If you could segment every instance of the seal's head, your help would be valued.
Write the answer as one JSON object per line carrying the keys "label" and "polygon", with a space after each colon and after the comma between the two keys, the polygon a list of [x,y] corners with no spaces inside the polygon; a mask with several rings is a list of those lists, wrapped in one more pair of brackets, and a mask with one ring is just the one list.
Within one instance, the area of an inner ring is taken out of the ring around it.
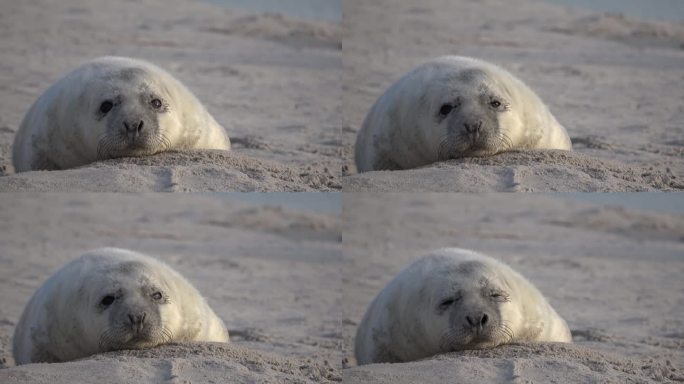
{"label": "seal's head", "polygon": [[174,319],[180,318],[177,305],[173,305],[174,298],[172,294],[173,290],[163,276],[150,270],[149,266],[137,261],[124,261],[124,262],[108,265],[81,282],[79,291],[83,296],[82,304],[88,306],[85,310],[90,311],[92,315],[88,317],[89,325],[81,328],[86,332],[91,333],[92,340],[99,340],[99,352],[123,349],[137,349],[153,347],[173,340]]}
{"label": "seal's head", "polygon": [[[172,111],[183,107],[176,105],[172,87],[167,86],[169,82],[176,82],[171,77],[160,71],[141,65],[134,65],[113,61],[106,64],[96,61],[92,63],[94,73],[90,79],[90,84],[82,89],[81,95],[75,100],[88,110],[79,121],[87,128],[83,130],[91,139],[96,141],[97,159],[104,159],[131,156],[151,155],[168,149],[171,145],[170,128],[180,125],[177,116]],[[87,67],[82,71],[88,73]]]}
{"label": "seal's head", "polygon": [[510,312],[515,310],[515,306],[511,304],[512,292],[498,276],[490,276],[491,271],[479,261],[471,261],[456,265],[445,265],[445,268],[434,272],[430,279],[426,280],[422,292],[425,308],[430,314],[422,318],[426,338],[431,339],[431,345],[438,346],[441,353],[467,349],[485,349],[508,343],[513,337],[513,326],[510,322],[517,318]]}
{"label": "seal's head", "polygon": [[515,112],[515,99],[505,82],[499,82],[487,73],[486,69],[474,67],[455,71],[442,68],[439,75],[430,80],[421,99],[424,103],[425,113],[432,120],[427,128],[437,131],[431,137],[438,139],[438,161],[468,156],[486,156],[509,150],[513,145],[512,128],[520,126],[519,114]]}

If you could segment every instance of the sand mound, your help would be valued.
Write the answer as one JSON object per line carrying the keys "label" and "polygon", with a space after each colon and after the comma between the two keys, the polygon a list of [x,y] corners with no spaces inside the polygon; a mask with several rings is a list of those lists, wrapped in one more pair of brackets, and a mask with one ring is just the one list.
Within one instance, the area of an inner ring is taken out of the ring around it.
{"label": "sand mound", "polygon": [[[600,352],[577,344],[546,343],[542,344],[510,345],[488,350],[455,352],[420,361],[400,364],[380,364],[356,367],[343,371],[344,383],[392,383],[399,375],[407,382],[439,383],[450,382],[457,377],[460,383],[504,382],[516,382],[524,377],[527,382],[567,382],[567,377],[573,377],[574,382],[628,383],[670,380],[683,380],[684,376],[668,361],[664,362],[633,358]],[[432,372],[428,377],[423,372]]]}
{"label": "sand mound", "polygon": [[663,170],[640,166],[633,166],[615,161],[596,158],[578,152],[550,151],[516,151],[483,158],[466,158],[437,163],[417,169],[397,171],[376,171],[344,177],[342,182],[344,191],[377,191],[388,192],[392,191],[479,192],[552,192],[573,191],[596,192],[672,190],[684,190],[684,185],[669,169]]}
{"label": "sand mound", "polygon": [[224,382],[228,377],[236,383],[272,382],[322,383],[340,380],[338,372],[325,363],[320,363],[306,359],[294,359],[261,352],[256,352],[237,345],[214,343],[184,343],[167,345],[147,350],[130,350],[105,353],[77,361],[59,364],[33,364],[0,371],[0,380],[4,383],[22,383],[87,382],[112,383],[167,382],[179,383],[198,382]]}
{"label": "sand mound", "polygon": [[148,157],[113,159],[74,169],[59,171],[38,171],[21,173],[4,177],[0,181],[0,192],[13,191],[48,191],[97,192],[102,191],[123,192],[165,191],[170,192],[225,191],[249,192],[254,191],[328,191],[341,188],[328,168],[321,170],[315,167],[309,170],[252,158],[235,152],[217,151],[188,151],[186,152],[168,152]]}

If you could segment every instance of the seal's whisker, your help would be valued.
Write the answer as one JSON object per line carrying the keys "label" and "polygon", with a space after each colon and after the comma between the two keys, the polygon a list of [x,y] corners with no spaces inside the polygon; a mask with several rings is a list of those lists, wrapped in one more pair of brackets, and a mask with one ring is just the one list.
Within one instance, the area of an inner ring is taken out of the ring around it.
{"label": "seal's whisker", "polygon": [[441,161],[449,159],[449,155],[451,150],[451,135],[447,134],[440,139],[440,142],[438,146],[438,150],[437,157],[438,161]]}

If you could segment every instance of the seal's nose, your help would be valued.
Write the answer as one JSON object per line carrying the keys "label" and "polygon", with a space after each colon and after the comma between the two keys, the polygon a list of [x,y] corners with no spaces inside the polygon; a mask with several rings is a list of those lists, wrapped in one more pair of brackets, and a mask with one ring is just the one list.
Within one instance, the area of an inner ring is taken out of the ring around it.
{"label": "seal's nose", "polygon": [[123,124],[127,133],[138,134],[142,131],[144,123],[144,122],[145,121],[142,120],[138,121],[124,121]]}
{"label": "seal's nose", "polygon": [[128,314],[128,316],[131,326],[139,331],[143,329],[146,316],[146,312],[141,312],[143,313],[135,314]]}
{"label": "seal's nose", "polygon": [[485,312],[480,314],[471,314],[466,316],[466,319],[469,325],[473,327],[483,328],[487,323],[488,321],[488,316]]}
{"label": "seal's nose", "polygon": [[464,123],[464,128],[467,133],[472,134],[479,133],[481,129],[482,125],[482,121],[475,121],[477,122]]}

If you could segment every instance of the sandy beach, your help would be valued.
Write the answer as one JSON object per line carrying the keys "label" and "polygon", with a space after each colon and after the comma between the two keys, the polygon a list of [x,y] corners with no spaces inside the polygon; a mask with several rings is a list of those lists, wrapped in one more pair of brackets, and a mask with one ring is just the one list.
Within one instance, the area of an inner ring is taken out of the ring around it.
{"label": "sandy beach", "polygon": [[[410,0],[344,1],[344,90],[343,97],[345,155],[348,175],[342,182],[345,191],[441,191],[468,192],[507,191],[668,191],[684,189],[684,89],[681,85],[684,79],[684,22],[643,20],[615,14],[568,8],[538,0],[497,0],[467,1],[427,0],[418,4]],[[486,159],[459,159],[426,166],[419,169],[389,172],[381,170],[357,175],[353,162],[353,145],[364,118],[374,101],[394,82],[411,69],[431,58],[448,54],[470,56],[490,61],[507,69],[535,90],[569,134],[573,142],[573,153],[503,154]]]}
{"label": "sandy beach", "polygon": [[[8,383],[278,383],[680,383],[684,382],[684,59],[684,12],[667,19],[563,6],[564,0],[100,0],[6,0],[0,6],[0,374],[0,384]],[[405,73],[430,59],[445,55],[470,56],[498,64],[532,87],[567,131],[574,150],[516,150],[487,157],[453,159],[408,170],[356,172],[353,145],[367,113],[379,96]],[[23,310],[35,291],[62,265],[90,250],[102,247],[126,248],[158,258],[183,275],[202,294],[229,331],[230,343],[178,342],[147,349],[109,351],[67,362],[18,365],[13,356],[13,336]],[[233,149],[168,151],[151,156],[108,159],[66,170],[16,172],[12,164],[12,144],[27,109],[49,86],[85,61],[107,55],[134,57],[152,62],[180,80],[227,131]],[[453,352],[404,363],[359,365],[354,355],[355,334],[367,309],[380,290],[408,264],[435,249],[447,247],[471,249],[507,263],[536,286],[570,327],[573,343],[515,343],[490,349]],[[662,3],[649,3],[656,15],[668,10]]]}
{"label": "sandy beach", "polygon": [[[317,382],[339,381],[343,356],[339,322],[341,249],[341,226],[338,204],[318,194],[303,195],[297,199],[323,206],[326,210],[288,208],[287,201],[274,195],[261,204],[240,198],[215,195],[29,194],[3,194],[0,212],[0,289],[3,293],[0,315],[0,363],[0,383],[56,383],[93,382],[108,383],[173,382],[224,382],[229,378],[235,382]],[[62,364],[32,364],[15,367],[11,352],[11,337],[22,310],[33,293],[51,273],[66,262],[88,250],[103,246],[114,246],[136,250],[159,258],[186,277],[203,295],[228,328],[231,338],[231,344],[177,344],[149,350],[112,352]]]}
{"label": "sandy beach", "polygon": [[[0,70],[0,191],[167,191],[172,189],[164,180],[165,175],[174,174],[174,189],[185,191],[327,191],[340,189],[339,177],[342,166],[340,131],[342,126],[340,105],[342,62],[340,22],[321,20],[302,20],[271,13],[245,11],[202,1],[146,0],[131,2],[108,2],[101,0],[82,2],[31,0],[19,2],[4,2],[0,7],[0,30],[2,34]],[[186,161],[185,156],[169,157],[164,154],[147,158],[145,164],[129,165],[137,160],[124,159],[93,164],[69,171],[14,173],[11,163],[11,144],[24,114],[39,95],[64,74],[89,59],[106,55],[130,56],[147,60],[165,69],[187,86],[227,131],[233,143],[233,152],[221,155],[231,160]],[[275,170],[277,180],[260,176]]]}
{"label": "sandy beach", "polygon": [[[457,381],[462,383],[503,382],[612,383],[678,382],[684,380],[684,322],[682,273],[684,269],[684,217],[681,200],[672,194],[667,202],[678,207],[672,214],[613,204],[586,203],[561,195],[544,195],[366,194],[344,194],[343,233],[345,266],[350,273],[344,274],[343,321],[344,349],[350,368],[343,371],[344,383],[440,383]],[[368,305],[383,286],[406,265],[431,249],[457,247],[475,250],[503,260],[534,283],[569,325],[573,335],[573,344],[556,343],[511,345],[493,349],[445,354],[415,362],[354,366],[353,341],[357,327]],[[648,194],[651,199],[666,199],[658,194]]]}

